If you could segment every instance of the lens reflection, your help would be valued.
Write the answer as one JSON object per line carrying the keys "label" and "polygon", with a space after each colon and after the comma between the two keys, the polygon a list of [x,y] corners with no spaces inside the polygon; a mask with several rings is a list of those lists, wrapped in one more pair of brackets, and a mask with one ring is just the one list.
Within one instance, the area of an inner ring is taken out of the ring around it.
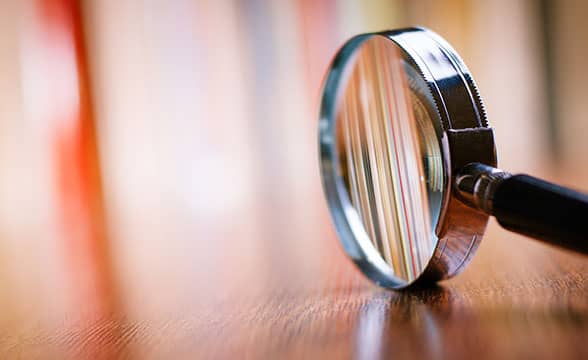
{"label": "lens reflection", "polygon": [[437,222],[441,205],[443,184],[443,167],[439,142],[440,122],[426,83],[403,56],[396,44],[381,36],[373,36],[362,43],[348,63],[346,70],[347,78],[337,100],[337,147],[339,155],[339,168],[343,176],[351,204],[356,210],[373,245],[388,264],[398,278],[410,282],[420,275],[432,255],[437,239],[433,230]]}

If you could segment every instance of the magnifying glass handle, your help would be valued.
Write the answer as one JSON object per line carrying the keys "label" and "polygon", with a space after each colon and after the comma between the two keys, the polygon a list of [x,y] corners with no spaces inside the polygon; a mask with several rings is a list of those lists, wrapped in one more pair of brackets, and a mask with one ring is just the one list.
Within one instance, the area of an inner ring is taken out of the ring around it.
{"label": "magnifying glass handle", "polygon": [[526,175],[512,175],[489,166],[478,164],[468,164],[456,178],[456,185],[458,192],[465,202],[482,210],[491,215],[495,216],[501,226],[508,230],[528,236],[555,245],[588,255],[588,195]]}

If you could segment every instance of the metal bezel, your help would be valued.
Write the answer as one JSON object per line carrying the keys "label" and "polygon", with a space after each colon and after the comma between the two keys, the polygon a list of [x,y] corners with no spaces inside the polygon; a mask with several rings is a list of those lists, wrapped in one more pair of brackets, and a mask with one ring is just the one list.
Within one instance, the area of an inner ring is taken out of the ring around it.
{"label": "metal bezel", "polygon": [[[330,67],[324,84],[319,123],[320,160],[323,185],[332,217],[344,250],[365,275],[383,287],[399,289],[424,281],[436,281],[456,275],[471,259],[480,242],[489,217],[480,211],[467,206],[458,199],[453,190],[454,174],[469,162],[478,162],[496,166],[496,155],[492,132],[488,125],[482,102],[469,71],[458,55],[442,38],[430,31],[422,28],[410,28],[398,30],[359,35],[350,40],[339,50]],[[335,109],[339,86],[346,76],[346,65],[353,57],[354,51],[366,40],[373,36],[382,36],[396,44],[424,78],[435,101],[435,106],[440,116],[443,134],[440,140],[444,167],[444,196],[437,226],[435,230],[438,240],[429,262],[422,273],[412,282],[406,282],[394,276],[390,267],[381,257],[372,245],[349,199],[335,164],[337,153],[335,141],[336,118]]]}

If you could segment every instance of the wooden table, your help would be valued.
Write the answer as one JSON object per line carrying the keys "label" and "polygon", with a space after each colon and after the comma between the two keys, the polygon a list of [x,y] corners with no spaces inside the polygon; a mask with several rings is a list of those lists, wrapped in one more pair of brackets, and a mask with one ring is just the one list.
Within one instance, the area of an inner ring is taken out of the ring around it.
{"label": "wooden table", "polygon": [[[165,259],[167,275],[154,276],[153,292],[136,295],[133,301],[126,299],[121,285],[112,295],[116,304],[108,314],[89,311],[82,306],[47,315],[44,321],[36,319],[11,330],[5,330],[0,338],[1,358],[173,358],[320,358],[471,358],[550,358],[588,358],[588,259],[548,247],[505,232],[492,223],[475,259],[462,275],[433,288],[401,292],[386,291],[369,283],[345,257],[330,227],[317,226],[321,233],[300,240],[297,245],[286,248],[278,236],[288,233],[275,230],[276,238],[253,249],[237,240],[224,243],[224,252],[193,252],[193,269],[175,267],[173,259]],[[269,239],[273,233],[267,232],[260,239]],[[220,246],[210,245],[209,250],[221,250]],[[183,276],[185,282],[171,282]]]}

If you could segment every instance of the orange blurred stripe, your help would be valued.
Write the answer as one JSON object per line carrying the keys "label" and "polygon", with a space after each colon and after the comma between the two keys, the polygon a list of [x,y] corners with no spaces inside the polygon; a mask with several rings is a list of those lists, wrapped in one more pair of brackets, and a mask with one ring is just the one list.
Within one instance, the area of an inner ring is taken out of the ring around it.
{"label": "orange blurred stripe", "polygon": [[[82,305],[85,311],[99,317],[113,310],[113,280],[105,228],[104,209],[95,123],[93,115],[90,80],[80,4],[77,0],[37,0],[35,4],[36,15],[35,20],[42,36],[46,57],[36,61],[43,61],[48,69],[55,68],[69,73],[61,74],[64,84],[51,84],[71,93],[61,95],[55,112],[44,114],[51,129],[50,143],[53,148],[57,189],[57,208],[59,224],[63,242],[67,282],[71,283],[73,304]],[[63,68],[62,64],[73,63],[70,68]]]}

